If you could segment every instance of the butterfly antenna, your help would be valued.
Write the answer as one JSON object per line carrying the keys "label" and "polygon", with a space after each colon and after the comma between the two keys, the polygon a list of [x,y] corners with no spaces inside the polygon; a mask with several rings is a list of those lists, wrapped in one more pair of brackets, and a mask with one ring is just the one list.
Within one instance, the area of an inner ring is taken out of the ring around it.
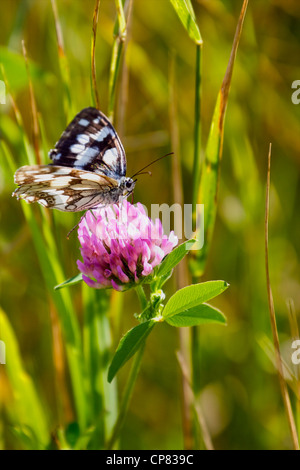
{"label": "butterfly antenna", "polygon": [[[158,158],[151,162],[141,169],[136,173],[130,177],[132,178],[138,175],[142,174],[143,171],[150,166],[160,160],[168,156],[173,154],[175,152],[171,152],[169,153],[164,155]],[[146,171],[145,173],[147,173]],[[150,173],[151,175],[151,172]]]}
{"label": "butterfly antenna", "polygon": [[[147,175],[152,176],[152,172],[150,171],[143,171],[142,173],[142,171],[136,174],[139,176],[140,176],[144,174],[149,174]],[[137,180],[138,179],[133,180],[136,182]]]}

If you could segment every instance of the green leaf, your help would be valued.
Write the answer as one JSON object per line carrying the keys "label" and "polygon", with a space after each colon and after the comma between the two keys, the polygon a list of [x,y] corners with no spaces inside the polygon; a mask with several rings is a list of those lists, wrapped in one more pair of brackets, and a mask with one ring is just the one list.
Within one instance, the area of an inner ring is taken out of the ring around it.
{"label": "green leaf", "polygon": [[189,327],[202,324],[213,323],[217,323],[226,324],[226,318],[222,312],[216,308],[204,303],[197,306],[186,310],[180,313],[170,317],[166,317],[166,322],[172,326],[179,327]]}
{"label": "green leaf", "polygon": [[108,382],[111,382],[120,368],[132,357],[142,344],[150,333],[153,327],[154,327],[155,321],[149,320],[134,327],[126,333],[120,341],[120,342],[113,358],[108,371]]}
{"label": "green leaf", "polygon": [[73,422],[69,424],[66,429],[65,434],[66,439],[69,445],[73,448],[75,445],[80,436],[80,430],[79,426],[77,422]]}
{"label": "green leaf", "polygon": [[158,277],[163,276],[169,273],[184,257],[187,253],[189,249],[194,244],[196,240],[192,239],[181,244],[177,247],[170,253],[166,256],[160,265],[156,273],[155,272],[155,277]]}
{"label": "green leaf", "polygon": [[197,24],[194,11],[190,0],[170,0],[179,18],[187,32],[190,38],[197,44],[202,44],[202,40],[199,28]]}
{"label": "green leaf", "polygon": [[58,290],[62,288],[71,286],[80,282],[83,280],[82,275],[82,273],[80,273],[75,276],[59,284],[54,287],[55,290]]}
{"label": "green leaf", "polygon": [[116,95],[117,82],[120,75],[121,69],[120,65],[122,56],[124,43],[126,36],[126,22],[123,4],[121,0],[115,0],[117,11],[117,17],[114,28],[114,41],[111,60],[109,80],[109,103],[108,114],[109,118],[113,121],[114,114],[114,110]]}
{"label": "green leaf", "polygon": [[209,281],[202,283],[191,285],[186,287],[179,290],[170,298],[165,307],[163,311],[162,315],[165,320],[184,311],[200,305],[201,304],[215,297],[223,292],[228,288],[229,284],[224,281],[220,280],[221,281]]}

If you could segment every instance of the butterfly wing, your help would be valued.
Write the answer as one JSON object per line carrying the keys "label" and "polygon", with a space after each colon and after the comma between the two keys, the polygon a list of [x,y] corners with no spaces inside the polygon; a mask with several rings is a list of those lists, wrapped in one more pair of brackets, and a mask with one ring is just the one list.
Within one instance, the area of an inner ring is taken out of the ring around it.
{"label": "butterfly wing", "polygon": [[99,173],[118,180],[126,174],[126,155],[122,144],[114,128],[105,115],[94,107],[88,107],[79,112],[68,126],[61,136],[54,149],[49,152],[49,155],[55,165],[77,168],[88,171]]}
{"label": "butterfly wing", "polygon": [[103,203],[104,205],[115,202],[118,197],[118,184],[116,180],[103,175],[79,169],[60,166],[48,165],[34,165],[32,166],[24,166],[18,169],[15,174],[15,183],[19,185],[12,195],[22,199],[29,203],[38,202],[46,207],[63,211],[74,212],[91,209]]}

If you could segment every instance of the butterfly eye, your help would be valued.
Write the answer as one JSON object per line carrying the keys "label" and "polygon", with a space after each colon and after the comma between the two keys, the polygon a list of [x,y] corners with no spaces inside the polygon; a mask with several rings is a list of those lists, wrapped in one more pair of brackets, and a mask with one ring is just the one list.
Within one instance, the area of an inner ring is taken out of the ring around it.
{"label": "butterfly eye", "polygon": [[132,184],[132,182],[131,181],[127,181],[126,184],[126,188],[129,189],[131,188]]}

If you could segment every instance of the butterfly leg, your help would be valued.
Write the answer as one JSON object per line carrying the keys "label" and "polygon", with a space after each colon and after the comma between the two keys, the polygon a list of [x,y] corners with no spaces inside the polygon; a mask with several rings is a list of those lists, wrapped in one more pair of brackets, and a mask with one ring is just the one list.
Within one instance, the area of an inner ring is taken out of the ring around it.
{"label": "butterfly leg", "polygon": [[85,216],[88,211],[85,211],[83,215],[80,219],[78,223],[69,231],[66,238],[69,239],[70,234],[78,227],[82,220]]}
{"label": "butterfly leg", "polygon": [[[78,223],[69,231],[67,235],[67,239],[69,239],[70,234],[78,227],[82,220],[85,216],[88,211],[89,210],[95,219],[96,221],[97,219],[97,218],[93,212],[93,208],[85,211],[83,215],[80,219]],[[99,209],[104,208],[107,206],[105,205],[101,206],[94,207],[96,208],[94,209]]]}
{"label": "butterfly leg", "polygon": [[93,212],[93,211],[91,208],[90,211],[91,213],[95,219],[96,221],[97,219],[97,218]]}
{"label": "butterfly leg", "polygon": [[97,210],[106,208],[107,206],[107,204],[105,204],[103,205],[94,207],[90,209],[89,209],[92,215],[94,216],[95,220],[97,220],[97,218],[93,212],[94,208],[96,210],[97,208]]}

